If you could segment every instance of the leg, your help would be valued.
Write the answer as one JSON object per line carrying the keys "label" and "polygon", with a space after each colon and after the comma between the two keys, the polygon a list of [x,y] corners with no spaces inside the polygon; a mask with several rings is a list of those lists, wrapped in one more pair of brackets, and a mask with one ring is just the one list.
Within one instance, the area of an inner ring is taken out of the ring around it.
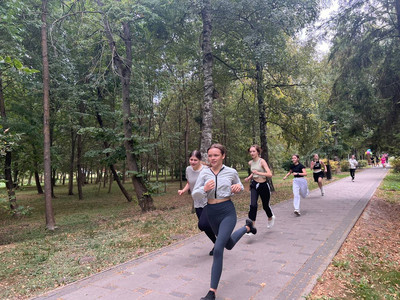
{"label": "leg", "polygon": [[301,197],[305,198],[307,197],[309,192],[307,182],[308,181],[304,178],[302,178],[299,180],[300,192]]}
{"label": "leg", "polygon": [[266,182],[259,186],[259,192],[262,202],[264,211],[265,211],[268,217],[268,218],[272,218],[273,214],[273,213],[269,204],[270,202],[270,193],[269,184]]}
{"label": "leg", "polygon": [[[199,217],[199,219],[198,226],[200,230],[205,232],[205,233],[214,244],[216,240],[216,237],[209,223],[208,219],[207,210],[207,206],[203,208],[196,208],[196,213]],[[200,213],[200,217],[197,213],[198,210]]]}
{"label": "leg", "polygon": [[293,203],[295,211],[300,209],[300,187],[298,182],[297,179],[293,179],[293,192],[294,196]]}
{"label": "leg", "polygon": [[[232,232],[236,224],[236,213],[233,215],[228,215],[223,218],[218,227],[218,233],[214,248],[213,262],[212,266],[211,275],[211,283],[210,288],[216,290],[218,286],[222,271],[223,265],[223,255],[224,249],[227,244],[231,238]],[[243,234],[247,231],[245,228]],[[230,242],[234,244],[234,241]]]}
{"label": "leg", "polygon": [[258,198],[259,194],[256,188],[256,186],[257,182],[253,181],[252,180],[250,187],[250,207],[248,215],[248,218],[252,220],[253,222],[256,221],[257,212],[258,206]]}

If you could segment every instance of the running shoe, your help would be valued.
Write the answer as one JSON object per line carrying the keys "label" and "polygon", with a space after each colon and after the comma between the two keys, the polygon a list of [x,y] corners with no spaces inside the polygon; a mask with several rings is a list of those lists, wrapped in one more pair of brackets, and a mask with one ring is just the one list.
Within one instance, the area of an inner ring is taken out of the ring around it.
{"label": "running shoe", "polygon": [[294,213],[296,216],[300,216],[301,215],[299,210],[294,210]]}
{"label": "running shoe", "polygon": [[275,215],[273,215],[270,221],[268,218],[267,223],[267,228],[272,228],[274,225],[275,219]]}

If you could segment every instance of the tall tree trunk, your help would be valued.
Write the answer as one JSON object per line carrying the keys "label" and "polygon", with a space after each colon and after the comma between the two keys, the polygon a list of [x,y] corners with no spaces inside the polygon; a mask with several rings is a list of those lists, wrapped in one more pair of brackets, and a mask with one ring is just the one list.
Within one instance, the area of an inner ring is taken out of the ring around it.
{"label": "tall tree trunk", "polygon": [[[18,206],[15,194],[13,181],[12,176],[12,171],[11,167],[12,161],[12,157],[11,150],[6,152],[4,163],[4,176],[6,181],[6,185],[10,207],[14,214],[16,214],[16,210]],[[5,107],[5,101],[3,91],[2,73],[0,71],[0,113],[2,121],[3,129],[7,129],[7,119]]]}
{"label": "tall tree trunk", "polygon": [[77,182],[78,196],[79,200],[83,200],[83,182],[84,180],[82,170],[82,136],[79,134],[78,133],[77,140],[77,166],[76,164],[77,170]]}
{"label": "tall tree trunk", "polygon": [[[129,193],[125,188],[122,183],[117,173],[113,164],[111,163],[110,162],[109,166],[114,178],[116,181],[121,191],[127,200],[130,202],[132,201],[132,197]],[[96,112],[96,116],[100,127],[103,128],[103,121],[99,112],[97,110]],[[105,140],[103,143],[105,149],[109,148],[110,146]],[[106,151],[106,155],[107,159],[109,157],[109,153],[107,152]],[[99,97],[101,97],[101,93],[102,92],[98,91],[99,95]]]}
{"label": "tall tree trunk", "polygon": [[42,0],[42,11],[41,40],[42,48],[43,70],[43,107],[44,113],[43,118],[44,126],[43,130],[44,134],[44,169],[45,191],[45,206],[46,224],[46,228],[50,230],[55,230],[55,222],[53,210],[52,206],[51,175],[50,137],[50,102],[49,93],[50,89],[49,76],[48,47],[47,49],[47,0]]}
{"label": "tall tree trunk", "polygon": [[397,36],[400,37],[400,0],[395,0],[395,8],[397,20],[396,26],[397,30]]}
{"label": "tall tree trunk", "polygon": [[[266,106],[264,100],[264,84],[263,67],[260,62],[256,62],[256,85],[258,105],[259,112],[260,132],[260,140],[262,151],[261,157],[266,161],[271,169],[272,167],[269,161],[269,156],[267,136],[267,127],[266,110]],[[271,178],[269,178],[268,181],[271,191],[275,191],[273,183]]]}
{"label": "tall tree trunk", "polygon": [[[122,109],[123,113],[124,143],[126,154],[128,169],[134,172],[131,178],[139,204],[143,212],[149,211],[155,209],[152,197],[149,193],[142,176],[138,176],[139,170],[137,159],[137,157],[134,153],[134,150],[132,136],[131,113],[130,100],[130,91],[129,93],[132,62],[132,45],[130,27],[128,22],[122,22],[122,32],[121,36],[125,44],[125,50],[126,58],[124,59],[117,54],[116,44],[113,38],[111,29],[106,16],[104,14],[104,28],[112,54],[113,62],[116,68],[122,83],[122,102],[123,100]],[[100,1],[97,2],[102,5]]]}
{"label": "tall tree trunk", "polygon": [[200,150],[203,160],[206,160],[207,156],[207,149],[211,146],[212,138],[212,132],[213,102],[214,86],[212,74],[213,68],[212,43],[211,41],[212,31],[211,8],[211,4],[210,0],[203,0],[203,5],[201,13],[202,14],[203,30],[202,34],[203,36],[202,46],[203,56],[203,65],[204,87],[203,111],[202,120],[202,132]]}
{"label": "tall tree trunk", "polygon": [[73,195],[73,190],[74,172],[75,152],[75,150],[76,136],[72,127],[71,127],[70,131],[71,137],[71,151],[69,168],[68,189],[68,195]]}

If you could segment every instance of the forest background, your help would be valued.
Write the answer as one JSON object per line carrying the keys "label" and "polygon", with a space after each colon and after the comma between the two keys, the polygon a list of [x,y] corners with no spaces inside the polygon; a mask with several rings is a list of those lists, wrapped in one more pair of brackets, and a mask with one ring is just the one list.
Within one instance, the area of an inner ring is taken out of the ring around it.
{"label": "forest background", "polygon": [[[276,173],[286,168],[292,154],[297,152],[306,163],[314,152],[325,158],[345,158],[354,153],[360,159],[368,148],[376,155],[387,152],[394,156],[399,155],[400,59],[399,53],[400,21],[400,1],[339,1],[339,10],[323,23],[319,23],[319,15],[332,1],[300,0],[221,0],[215,1],[161,0],[121,1],[105,0],[89,1],[1,0],[0,5],[0,63],[1,165],[5,186],[2,209],[11,215],[22,217],[31,211],[25,200],[29,198],[21,194],[23,205],[19,203],[18,190],[33,182],[38,195],[45,195],[46,228],[52,231],[57,227],[51,202],[57,197],[57,185],[68,185],[66,194],[84,201],[94,196],[83,187],[91,183],[105,186],[105,182],[117,182],[123,197],[144,212],[157,208],[153,201],[153,195],[167,190],[167,183],[178,180],[181,187],[190,151],[198,148],[204,153],[207,145],[218,141],[229,149],[225,164],[246,171],[247,149],[253,143],[262,144],[264,157]],[[325,38],[332,44],[329,53],[318,53],[315,48]],[[131,188],[126,188],[127,180],[132,181]]]}

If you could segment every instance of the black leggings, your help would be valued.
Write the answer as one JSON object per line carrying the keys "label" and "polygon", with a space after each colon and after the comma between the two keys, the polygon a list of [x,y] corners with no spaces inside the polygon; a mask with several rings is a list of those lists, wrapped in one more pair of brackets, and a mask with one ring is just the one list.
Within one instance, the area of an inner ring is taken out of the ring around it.
{"label": "black leggings", "polygon": [[350,175],[352,178],[353,180],[355,177],[355,169],[350,169]]}
{"label": "black leggings", "polygon": [[217,238],[214,246],[213,261],[211,273],[211,282],[210,287],[213,289],[217,289],[221,275],[223,266],[223,256],[224,248],[231,250],[240,239],[247,231],[245,226],[241,227],[232,234],[237,220],[236,210],[232,201],[229,200],[224,202],[216,204],[208,204],[205,208],[207,211],[209,222]]}
{"label": "black leggings", "polygon": [[205,232],[205,233],[210,239],[214,244],[216,240],[216,237],[209,223],[207,214],[207,210],[203,208],[195,208],[196,214],[198,218],[198,227],[200,230]]}
{"label": "black leggings", "polygon": [[248,215],[249,219],[253,220],[251,221],[256,221],[257,212],[258,206],[258,198],[260,195],[262,202],[263,208],[269,218],[271,218],[273,215],[272,211],[269,204],[270,200],[270,190],[269,185],[267,182],[261,183],[259,183],[253,180],[250,185],[251,198],[250,209]]}

